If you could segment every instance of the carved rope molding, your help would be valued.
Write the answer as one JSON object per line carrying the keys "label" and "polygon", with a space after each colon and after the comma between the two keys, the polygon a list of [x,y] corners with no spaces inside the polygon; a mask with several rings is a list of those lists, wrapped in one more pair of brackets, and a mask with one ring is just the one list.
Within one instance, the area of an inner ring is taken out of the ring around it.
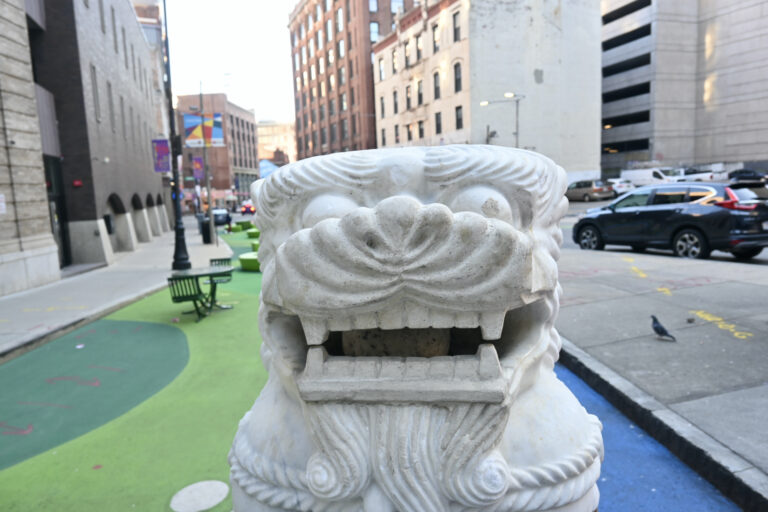
{"label": "carved rope molding", "polygon": [[[585,495],[593,485],[599,474],[603,451],[600,420],[595,416],[589,415],[593,428],[593,433],[583,449],[572,455],[553,463],[522,468],[510,468],[509,489],[504,498],[494,505],[481,509],[454,504],[451,508],[451,512],[475,512],[479,510],[486,512],[525,512],[556,507],[569,503]],[[266,505],[301,512],[360,512],[362,505],[361,499],[346,503],[320,500],[309,491],[306,481],[306,470],[288,467],[283,464],[278,464],[244,446],[238,439],[236,446],[245,450],[245,461],[241,461],[233,448],[229,457],[232,477],[244,491]]]}

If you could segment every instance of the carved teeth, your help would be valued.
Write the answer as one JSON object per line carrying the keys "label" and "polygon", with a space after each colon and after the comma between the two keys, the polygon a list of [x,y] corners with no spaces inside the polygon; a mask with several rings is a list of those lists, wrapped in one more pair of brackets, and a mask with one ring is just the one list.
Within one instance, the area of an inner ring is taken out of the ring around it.
{"label": "carved teeth", "polygon": [[411,303],[408,303],[405,309],[407,317],[406,326],[410,328],[426,328],[430,326],[430,318],[428,309],[423,306]]}
{"label": "carved teeth", "polygon": [[483,340],[495,340],[500,338],[501,336],[504,324],[505,312],[500,312],[482,313],[480,316],[480,324]]}
{"label": "carved teeth", "polygon": [[306,339],[308,345],[320,345],[328,339],[329,333],[329,329],[325,320],[314,318],[308,318],[302,317],[300,318]]}

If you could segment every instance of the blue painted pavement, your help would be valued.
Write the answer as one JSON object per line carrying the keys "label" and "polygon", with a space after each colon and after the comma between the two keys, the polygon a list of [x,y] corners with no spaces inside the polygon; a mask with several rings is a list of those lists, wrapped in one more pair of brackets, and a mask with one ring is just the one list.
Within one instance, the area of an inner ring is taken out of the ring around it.
{"label": "blue painted pavement", "polygon": [[557,375],[571,390],[589,412],[598,416],[603,424],[603,436],[605,448],[605,459],[598,485],[601,494],[599,512],[638,512],[657,511],[736,512],[741,509],[726,498],[716,489],[635,424],[629,420],[600,395],[566,368],[558,364],[555,369]]}

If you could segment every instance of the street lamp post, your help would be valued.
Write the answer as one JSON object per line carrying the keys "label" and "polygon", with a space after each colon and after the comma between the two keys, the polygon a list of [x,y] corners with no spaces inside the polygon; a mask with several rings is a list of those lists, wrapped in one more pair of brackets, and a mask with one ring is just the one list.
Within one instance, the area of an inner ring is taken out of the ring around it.
{"label": "street lamp post", "polygon": [[165,36],[164,40],[165,54],[165,72],[166,76],[165,85],[166,98],[168,102],[169,126],[171,145],[172,191],[173,195],[175,219],[175,238],[174,255],[172,265],[172,270],[185,270],[191,268],[191,264],[186,247],[184,229],[182,219],[180,189],[181,191],[178,164],[178,156],[181,152],[180,143],[180,138],[176,133],[176,123],[172,96],[169,47],[168,36],[166,2],[163,0],[163,12]]}
{"label": "street lamp post", "polygon": [[215,224],[212,209],[211,176],[209,170],[207,160],[207,141],[205,131],[205,119],[203,105],[202,83],[200,84],[199,101],[199,105],[196,110],[194,106],[189,109],[193,111],[197,110],[201,121],[200,125],[202,133],[203,142],[202,147],[202,154],[204,175],[204,179],[206,186],[206,192],[208,200],[209,231],[211,239],[216,238],[216,244],[218,247],[218,238],[215,229]]}
{"label": "street lamp post", "polygon": [[[507,92],[503,94],[505,99],[501,100],[481,101],[479,106],[484,107],[492,104],[501,103],[508,103],[514,101],[515,103],[515,129],[514,133],[515,137],[515,147],[519,149],[519,104],[521,100],[525,98],[525,96],[511,92]],[[496,132],[490,132],[490,126],[487,126],[487,130],[486,143],[489,143],[492,136],[496,134]]]}

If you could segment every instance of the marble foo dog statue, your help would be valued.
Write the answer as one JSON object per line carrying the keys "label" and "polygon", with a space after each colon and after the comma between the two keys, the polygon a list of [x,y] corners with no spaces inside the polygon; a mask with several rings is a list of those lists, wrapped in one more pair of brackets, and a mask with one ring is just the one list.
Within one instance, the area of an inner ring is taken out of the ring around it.
{"label": "marble foo dog statue", "polygon": [[263,338],[262,357],[270,378],[252,408],[242,419],[229,456],[235,511],[491,512],[526,511],[593,512],[599,503],[597,485],[603,452],[600,421],[588,413],[552,371],[561,343],[554,326],[561,292],[557,266],[562,235],[558,223],[567,209],[565,172],[546,157],[531,152],[500,147],[465,145],[374,150],[334,154],[295,162],[252,186],[257,225],[261,230],[260,258],[264,275],[258,324]]}

